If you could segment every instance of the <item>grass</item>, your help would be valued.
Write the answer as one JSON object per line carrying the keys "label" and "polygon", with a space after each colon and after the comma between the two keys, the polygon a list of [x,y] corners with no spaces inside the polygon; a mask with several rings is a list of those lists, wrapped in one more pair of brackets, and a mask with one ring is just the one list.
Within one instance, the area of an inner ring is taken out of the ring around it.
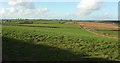
{"label": "grass", "polygon": [[[49,24],[21,24],[13,26],[9,25],[10,26],[3,26],[3,45],[4,43],[3,49],[4,47],[3,53],[4,51],[3,58],[4,56],[3,60],[23,60],[59,60],[57,61],[64,60],[85,60],[112,60],[114,61],[119,60],[118,45],[118,40],[113,38],[109,38],[96,35],[86,31],[86,30],[81,28],[77,25],[60,24],[56,23],[52,24],[51,23]],[[58,27],[60,28],[49,28],[50,26]]]}
{"label": "grass", "polygon": [[97,32],[102,33],[106,33],[114,36],[118,36],[119,35],[118,32],[120,31],[112,30],[96,30]]}
{"label": "grass", "polygon": [[118,24],[117,24],[120,28],[120,23]]}
{"label": "grass", "polygon": [[[95,61],[99,60],[104,61],[108,61],[107,59],[99,58],[94,58],[96,57],[90,58],[86,58],[90,55],[88,55],[84,52],[82,52],[78,54],[76,54],[73,52],[72,51],[59,48],[58,48],[51,46],[40,44],[38,45],[33,43],[25,42],[23,41],[10,38],[3,37],[3,44],[4,42],[3,49],[3,61],[10,61],[8,60],[15,61],[34,61],[32,60],[37,61],[62,61],[60,60],[65,61],[74,61],[72,60],[80,61],[84,61],[82,62],[87,61]],[[13,53],[8,53],[8,52],[12,52]]]}

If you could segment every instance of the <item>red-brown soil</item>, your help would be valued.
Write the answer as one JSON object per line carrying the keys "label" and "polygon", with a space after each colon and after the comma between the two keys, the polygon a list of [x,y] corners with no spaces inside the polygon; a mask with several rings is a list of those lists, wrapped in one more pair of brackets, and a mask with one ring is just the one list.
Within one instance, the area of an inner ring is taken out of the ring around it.
{"label": "red-brown soil", "polygon": [[110,23],[104,23],[92,22],[67,22],[64,24],[78,24],[82,27],[87,28],[97,29],[101,29],[114,30],[120,30],[120,29],[117,25]]}

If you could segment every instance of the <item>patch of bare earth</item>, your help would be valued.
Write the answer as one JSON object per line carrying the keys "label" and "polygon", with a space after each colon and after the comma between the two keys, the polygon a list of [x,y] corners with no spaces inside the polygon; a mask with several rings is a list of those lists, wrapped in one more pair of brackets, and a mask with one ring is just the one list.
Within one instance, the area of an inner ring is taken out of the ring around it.
{"label": "patch of bare earth", "polygon": [[[67,22],[64,24],[77,24],[84,28],[91,29],[99,29],[112,30],[116,30],[116,31],[120,30],[120,26],[119,28],[118,26],[111,23],[105,23],[91,22]],[[116,36],[116,37],[108,34],[96,33],[102,36],[106,36],[115,38],[119,38]],[[92,30],[91,32],[97,33],[96,32]],[[90,31],[90,30],[89,29],[89,31]]]}
{"label": "patch of bare earth", "polygon": [[120,28],[118,26],[111,23],[103,23],[91,22],[67,22],[64,24],[78,24],[82,27],[87,28],[100,29],[113,30],[120,30]]}

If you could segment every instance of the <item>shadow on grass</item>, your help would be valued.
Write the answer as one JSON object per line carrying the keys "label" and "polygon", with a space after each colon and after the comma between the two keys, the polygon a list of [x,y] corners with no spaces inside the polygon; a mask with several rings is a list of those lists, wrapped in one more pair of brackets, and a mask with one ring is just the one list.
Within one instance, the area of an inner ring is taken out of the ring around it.
{"label": "shadow on grass", "polygon": [[110,61],[105,59],[99,58],[84,58],[89,55],[82,53],[84,54],[74,54],[73,52],[66,50],[65,50],[58,48],[45,45],[40,45],[42,44],[36,45],[31,43],[25,42],[21,40],[12,39],[12,38],[3,37],[3,61]]}
{"label": "shadow on grass", "polygon": [[[46,28],[60,28],[62,27],[54,26],[36,26],[24,25],[11,25],[14,26],[18,26],[29,27],[35,27]],[[4,26],[8,26],[10,25],[6,25]]]}

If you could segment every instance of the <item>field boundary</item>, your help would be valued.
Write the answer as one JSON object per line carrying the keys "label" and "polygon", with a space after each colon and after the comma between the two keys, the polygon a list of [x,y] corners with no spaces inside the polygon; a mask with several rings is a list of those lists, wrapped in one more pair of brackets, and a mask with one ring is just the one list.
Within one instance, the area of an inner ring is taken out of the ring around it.
{"label": "field boundary", "polygon": [[105,37],[118,39],[118,37],[109,35],[108,36],[101,33],[98,33],[94,31],[86,30],[87,31],[96,35],[102,36]]}

